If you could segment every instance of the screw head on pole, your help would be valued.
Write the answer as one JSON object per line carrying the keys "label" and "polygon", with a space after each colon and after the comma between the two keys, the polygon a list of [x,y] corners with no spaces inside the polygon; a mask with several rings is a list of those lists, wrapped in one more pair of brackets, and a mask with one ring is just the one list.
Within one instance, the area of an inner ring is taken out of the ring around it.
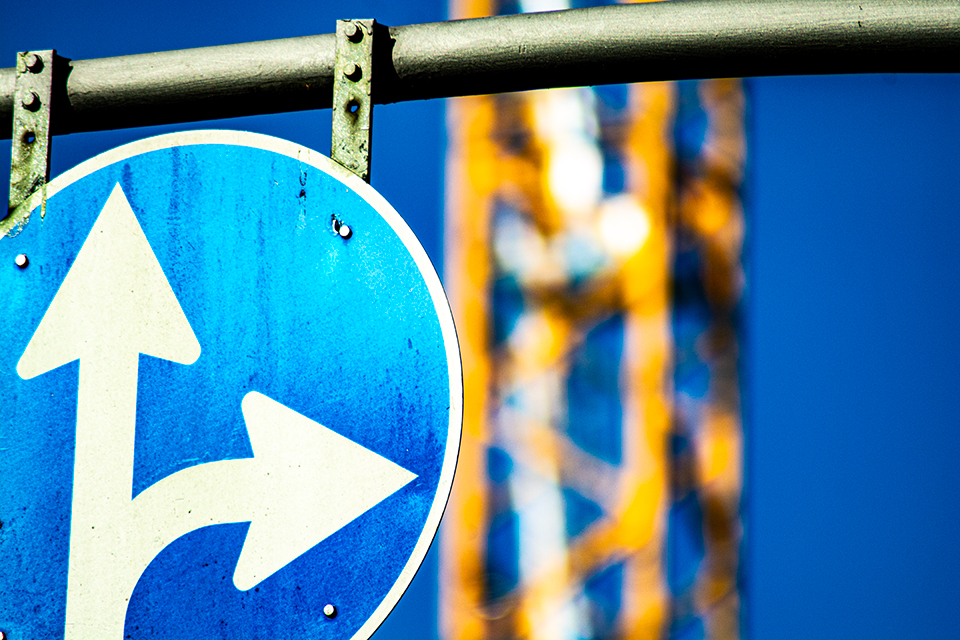
{"label": "screw head on pole", "polygon": [[344,35],[351,41],[356,43],[363,39],[363,31],[355,22],[351,22],[345,26],[344,31]]}
{"label": "screw head on pole", "polygon": [[22,98],[21,103],[24,108],[31,111],[36,111],[41,105],[41,100],[39,96],[36,92],[31,92]]}
{"label": "screw head on pole", "polygon": [[362,76],[362,70],[360,66],[355,63],[350,63],[344,66],[344,76],[353,81],[359,80]]}
{"label": "screw head on pole", "polygon": [[27,69],[34,73],[39,73],[43,68],[43,61],[42,57],[35,53],[30,53],[26,58],[25,62]]}

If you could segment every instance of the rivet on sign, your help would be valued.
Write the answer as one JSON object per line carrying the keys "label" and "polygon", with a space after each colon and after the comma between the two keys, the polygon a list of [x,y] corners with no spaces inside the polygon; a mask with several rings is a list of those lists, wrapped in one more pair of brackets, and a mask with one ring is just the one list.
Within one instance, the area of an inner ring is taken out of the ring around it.
{"label": "rivet on sign", "polygon": [[[20,254],[15,257],[15,262],[18,267],[22,269],[26,268],[29,264],[29,260],[26,254]],[[0,640],[4,640],[1,636]]]}
{"label": "rivet on sign", "polygon": [[356,23],[351,22],[345,26],[344,32],[346,37],[351,41],[356,43],[363,39],[363,33]]}
{"label": "rivet on sign", "polygon": [[25,96],[21,101],[22,106],[26,109],[31,111],[35,111],[40,107],[41,103],[40,98],[36,92],[30,92],[29,95]]}
{"label": "rivet on sign", "polygon": [[2,631],[0,631],[0,640],[6,640],[6,634]]}
{"label": "rivet on sign", "polygon": [[[323,609],[323,613],[327,618],[332,619],[336,617],[337,613],[337,608],[332,604],[326,604]],[[4,640],[1,637],[0,640]]]}
{"label": "rivet on sign", "polygon": [[43,60],[38,54],[32,53],[26,58],[26,66],[31,72],[35,73],[39,73],[43,68]]}
{"label": "rivet on sign", "polygon": [[339,228],[338,232],[341,238],[346,239],[350,238],[352,234],[352,230],[349,226],[345,224],[341,224]]}

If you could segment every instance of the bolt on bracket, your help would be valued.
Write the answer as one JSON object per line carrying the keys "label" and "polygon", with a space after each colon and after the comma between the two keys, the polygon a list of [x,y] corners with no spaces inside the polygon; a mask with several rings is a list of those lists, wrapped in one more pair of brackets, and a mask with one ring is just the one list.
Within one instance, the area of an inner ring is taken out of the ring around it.
{"label": "bolt on bracket", "polygon": [[12,154],[8,211],[6,217],[0,220],[0,233],[11,234],[12,230],[22,228],[36,203],[33,194],[40,192],[40,206],[45,207],[46,184],[49,179],[49,170],[51,139],[50,119],[56,51],[52,50],[18,52],[14,91],[12,143]]}
{"label": "bolt on bracket", "polygon": [[371,87],[375,21],[371,19],[359,20],[337,20],[333,102],[331,158],[369,183],[370,179],[370,160],[373,104],[371,97]]}

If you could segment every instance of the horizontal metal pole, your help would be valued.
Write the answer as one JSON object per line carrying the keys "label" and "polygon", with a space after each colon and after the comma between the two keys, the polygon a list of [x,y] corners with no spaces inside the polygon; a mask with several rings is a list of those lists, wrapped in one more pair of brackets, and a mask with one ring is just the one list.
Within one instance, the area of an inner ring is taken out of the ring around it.
{"label": "horizontal metal pole", "polygon": [[[692,0],[601,7],[393,27],[379,55],[373,99],[380,103],[557,87],[693,78],[885,72],[960,72],[960,3],[955,0],[747,0],[725,1]],[[100,130],[322,108],[331,105],[335,36],[325,35],[70,62],[55,100],[54,133]],[[0,122],[12,121],[14,68],[0,69]],[[0,136],[10,137],[10,129],[3,125]]]}

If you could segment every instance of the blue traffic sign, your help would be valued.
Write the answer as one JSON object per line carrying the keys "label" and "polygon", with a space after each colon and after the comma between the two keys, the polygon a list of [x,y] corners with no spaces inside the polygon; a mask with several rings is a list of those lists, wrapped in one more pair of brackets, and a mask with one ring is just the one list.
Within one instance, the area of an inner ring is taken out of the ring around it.
{"label": "blue traffic sign", "polygon": [[411,581],[437,529],[453,478],[462,420],[462,378],[454,324],[438,278],[414,235],[390,205],[368,185],[318,153],[278,139],[243,132],[199,131],[153,137],[106,152],[55,178],[20,233],[0,239],[0,271],[5,345],[0,360],[0,629],[8,640],[239,639],[368,639]]}

